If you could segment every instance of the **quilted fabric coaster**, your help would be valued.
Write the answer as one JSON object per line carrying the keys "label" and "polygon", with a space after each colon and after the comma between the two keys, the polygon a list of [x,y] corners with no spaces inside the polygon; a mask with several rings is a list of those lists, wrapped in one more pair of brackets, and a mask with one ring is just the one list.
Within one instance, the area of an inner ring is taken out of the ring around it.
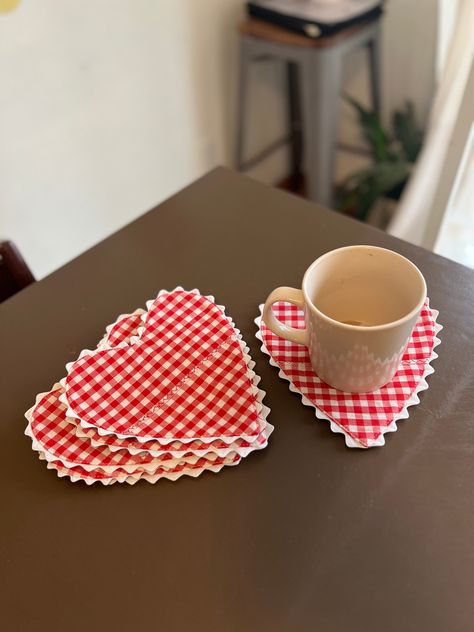
{"label": "quilted fabric coaster", "polygon": [[[156,441],[149,441],[141,443],[132,438],[121,439],[109,434],[101,435],[97,429],[92,427],[84,428],[79,424],[75,424],[75,432],[80,437],[89,439],[94,447],[107,446],[111,451],[126,450],[133,454],[147,452],[153,456],[158,457],[165,455],[181,458],[190,452],[197,456],[204,456],[211,451],[222,457],[234,452],[243,457],[247,456],[252,451],[266,447],[268,439],[274,428],[265,419],[268,409],[265,409],[265,415],[259,415],[259,434],[255,441],[249,442],[243,439],[238,439],[229,444],[219,439],[207,443],[197,440],[184,444],[178,441],[164,445]],[[119,316],[116,322],[108,326],[106,334],[99,344],[99,348],[107,348],[115,346],[123,346],[131,343],[132,338],[137,337],[139,328],[143,323],[143,316],[147,313],[143,310],[138,310],[132,314]],[[259,384],[260,378],[253,373],[254,364],[249,355],[249,351],[245,344],[241,341],[242,348],[247,366],[252,371],[254,387]],[[259,388],[258,400],[262,405],[263,393]],[[239,339],[241,334],[236,329]],[[150,305],[154,304],[151,300]]]}
{"label": "quilted fabric coaster", "polygon": [[[38,395],[35,404],[26,414],[29,423],[25,432],[32,440],[33,448],[39,452],[40,459],[46,460],[48,469],[54,469],[60,477],[67,476],[73,481],[81,480],[89,484],[97,482],[107,485],[117,482],[126,482],[132,484],[142,479],[152,483],[162,479],[176,480],[184,475],[195,477],[205,471],[218,472],[225,466],[238,464],[242,457],[254,450],[265,448],[273,428],[266,420],[269,409],[263,405],[264,392],[257,387],[260,379],[253,371],[254,363],[248,354],[248,349],[231,320],[226,317],[241,348],[256,401],[259,433],[253,443],[241,439],[228,443],[217,440],[207,443],[199,441],[184,443],[177,441],[164,446],[156,442],[141,443],[133,438],[121,439],[109,434],[102,435],[94,428],[82,428],[77,418],[69,417],[64,399],[64,382],[55,385],[49,392]],[[149,313],[139,308],[132,314],[120,315],[116,321],[107,327],[106,333],[98,345],[98,350],[129,346],[137,342],[145,329],[144,323]],[[151,300],[148,304],[149,311],[156,302]],[[188,294],[201,296],[195,290]],[[171,293],[162,291],[159,296]],[[224,308],[219,306],[220,311],[224,315]],[[109,441],[114,449],[108,448]],[[156,449],[147,451],[148,446]],[[213,303],[213,297],[206,298]],[[185,292],[180,287],[176,291]]]}
{"label": "quilted fabric coaster", "polygon": [[75,432],[78,437],[87,438],[94,447],[106,446],[113,452],[124,449],[133,455],[147,453],[157,458],[163,455],[170,455],[174,458],[181,458],[191,453],[197,456],[204,456],[211,452],[223,457],[233,451],[243,458],[247,456],[253,451],[267,447],[269,437],[273,430],[273,425],[263,421],[259,423],[260,433],[254,443],[239,439],[229,444],[224,441],[217,440],[207,443],[197,440],[184,444],[178,441],[163,445],[156,441],[148,441],[141,443],[132,439],[121,439],[111,435],[100,435],[95,428],[83,428],[79,424],[75,426]]}
{"label": "quilted fabric coaster", "polygon": [[[272,333],[264,324],[261,316],[255,320],[258,327],[257,337],[262,343],[262,351],[270,356],[270,363],[279,368],[279,375],[290,382],[290,390],[300,394],[305,405],[314,407],[316,417],[330,421],[331,431],[344,434],[347,446],[365,448],[384,445],[384,433],[397,431],[396,421],[409,417],[407,408],[419,402],[418,393],[428,388],[426,377],[435,371],[430,364],[437,355],[434,349],[440,342],[437,335],[442,328],[436,321],[439,312],[430,308],[427,300],[402,358],[399,369],[390,383],[375,391],[368,393],[346,393],[332,388],[323,382],[314,374],[306,347],[283,339]],[[281,302],[273,306],[277,318],[284,323],[297,328],[305,328],[304,312],[293,305]],[[260,304],[260,315],[264,309]]]}
{"label": "quilted fabric coaster", "polygon": [[[112,452],[105,446],[94,447],[88,439],[78,437],[75,432],[76,420],[66,418],[66,406],[58,399],[63,389],[58,383],[50,392],[40,395],[31,411],[27,415],[29,422],[27,434],[33,439],[33,449],[43,452],[47,461],[53,463],[58,463],[71,470],[79,468],[88,473],[91,477],[102,478],[101,472],[113,477],[122,474],[136,474],[143,473],[154,474],[170,471],[179,471],[187,467],[205,467],[209,465],[234,464],[239,462],[240,458],[234,453],[230,453],[223,458],[213,453],[200,457],[188,452],[182,459],[174,459],[169,453],[156,458],[144,452],[135,456],[124,450]],[[95,476],[99,469],[99,475]]]}
{"label": "quilted fabric coaster", "polygon": [[[172,481],[176,481],[183,476],[193,477],[194,478],[200,476],[203,472],[208,471],[215,473],[220,472],[225,465],[235,465],[237,462],[230,463],[225,458],[222,463],[210,465],[202,466],[197,465],[193,467],[180,466],[173,470],[161,471],[159,468],[155,473],[129,474],[123,471],[115,473],[114,477],[100,471],[87,472],[80,467],[76,467],[68,468],[59,462],[47,462],[47,469],[53,469],[60,478],[67,477],[73,482],[82,481],[89,485],[99,482],[104,485],[110,485],[116,483],[127,483],[132,485],[141,480],[144,480],[150,483],[155,483],[159,480],[164,479]],[[39,457],[41,461],[47,459],[44,455],[40,453]]]}
{"label": "quilted fabric coaster", "polygon": [[253,442],[259,435],[259,416],[261,409],[238,336],[230,321],[214,302],[196,292],[175,291],[163,293],[150,305],[137,339],[129,345],[83,353],[79,359],[68,366],[68,375],[64,383],[69,415],[78,418],[82,426],[97,428],[101,434],[113,434],[121,438],[133,437],[140,441],[159,440],[163,445],[178,440],[184,443],[199,440],[205,443],[220,439],[229,444],[238,438]]}

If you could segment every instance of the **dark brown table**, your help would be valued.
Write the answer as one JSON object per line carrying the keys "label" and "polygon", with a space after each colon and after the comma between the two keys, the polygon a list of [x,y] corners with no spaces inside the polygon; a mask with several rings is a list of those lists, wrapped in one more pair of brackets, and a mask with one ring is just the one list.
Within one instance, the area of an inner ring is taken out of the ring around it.
{"label": "dark brown table", "polygon": [[[175,631],[464,632],[474,630],[474,371],[474,271],[225,169],[216,170],[43,280],[0,306],[1,459],[0,544],[0,629],[5,632],[143,630]],[[56,477],[32,452],[23,416],[37,392],[43,391],[64,374],[64,364],[98,341],[107,322],[141,305],[161,288],[172,288],[178,284],[213,294],[226,306],[251,346],[276,429],[267,450],[250,456],[237,467],[172,483],[85,487]],[[439,309],[444,328],[435,373],[429,378],[430,388],[382,449],[351,450],[289,390],[266,361],[254,336],[257,306],[277,284],[298,285],[308,263],[330,248],[364,242],[392,248],[411,258],[425,273],[433,306]]]}

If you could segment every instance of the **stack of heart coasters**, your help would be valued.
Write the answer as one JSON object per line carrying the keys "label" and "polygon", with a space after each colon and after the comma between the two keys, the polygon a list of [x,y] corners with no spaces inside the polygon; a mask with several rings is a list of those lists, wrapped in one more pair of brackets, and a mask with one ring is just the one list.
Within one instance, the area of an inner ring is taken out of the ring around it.
{"label": "stack of heart coasters", "polygon": [[[303,404],[314,408],[316,417],[330,422],[332,432],[344,434],[347,447],[366,448],[385,445],[385,433],[397,431],[397,421],[409,418],[408,408],[419,403],[418,393],[428,388],[427,377],[434,372],[431,362],[438,356],[434,349],[441,343],[437,335],[443,327],[437,322],[438,312],[431,308],[428,299],[423,307],[402,358],[398,371],[390,382],[378,390],[367,393],[347,393],[332,388],[317,377],[312,368],[307,347],[280,338],[268,329],[262,319],[263,305],[260,305],[260,316],[255,321],[258,328],[257,337],[262,343],[262,351],[270,357],[270,364],[278,368],[280,377],[288,381],[290,390],[300,395]],[[283,323],[295,328],[305,328],[304,312],[294,305],[278,301],[273,307],[276,317]]]}
{"label": "stack of heart coasters", "polygon": [[265,448],[273,428],[266,420],[269,410],[263,403],[264,391],[258,388],[259,378],[255,373],[249,350],[232,321],[211,296],[202,296],[198,290],[187,291],[177,287],[174,291],[161,291],[155,300],[147,302],[147,309],[121,316],[109,326],[95,350],[83,350],[76,361],[67,365],[67,375],[48,392],[37,396],[35,404],[26,414],[28,425],[25,433],[32,438],[33,448],[60,477],[68,477],[73,481],[100,482],[106,485],[118,482],[133,484],[142,479],[153,483],[163,478],[175,480],[184,475],[195,477],[207,470],[218,473],[225,465],[235,465],[253,451]]}

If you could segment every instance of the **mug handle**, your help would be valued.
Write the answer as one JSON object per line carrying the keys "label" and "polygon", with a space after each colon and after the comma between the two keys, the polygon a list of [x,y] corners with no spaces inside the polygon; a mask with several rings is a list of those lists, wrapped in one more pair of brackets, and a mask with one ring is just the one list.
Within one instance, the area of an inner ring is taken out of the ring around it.
{"label": "mug handle", "polygon": [[262,318],[267,327],[276,335],[280,337],[295,343],[302,344],[307,346],[309,342],[309,337],[307,328],[303,329],[299,329],[291,327],[283,323],[276,318],[272,309],[273,304],[280,301],[287,302],[304,309],[304,296],[301,290],[288,287],[279,287],[272,291],[265,302]]}

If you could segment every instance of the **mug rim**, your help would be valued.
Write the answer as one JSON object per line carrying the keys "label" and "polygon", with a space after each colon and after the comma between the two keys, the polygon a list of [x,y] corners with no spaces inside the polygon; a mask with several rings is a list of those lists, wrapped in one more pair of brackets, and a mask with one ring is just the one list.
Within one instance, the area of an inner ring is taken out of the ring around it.
{"label": "mug rim", "polygon": [[[316,259],[307,269],[304,275],[302,285],[302,289],[305,300],[305,304],[327,322],[349,331],[371,331],[373,332],[386,330],[402,324],[408,321],[420,311],[426,301],[427,293],[426,281],[423,275],[417,266],[406,257],[395,251],[382,247],[362,244],[362,245],[345,246],[328,251]],[[354,325],[342,322],[332,318],[320,310],[313,302],[308,293],[306,288],[309,277],[313,271],[322,261],[336,253],[349,250],[357,250],[360,249],[371,249],[393,254],[402,259],[412,267],[421,281],[423,291],[422,296],[415,307],[408,313],[399,319],[378,325],[371,326],[363,325]]]}

